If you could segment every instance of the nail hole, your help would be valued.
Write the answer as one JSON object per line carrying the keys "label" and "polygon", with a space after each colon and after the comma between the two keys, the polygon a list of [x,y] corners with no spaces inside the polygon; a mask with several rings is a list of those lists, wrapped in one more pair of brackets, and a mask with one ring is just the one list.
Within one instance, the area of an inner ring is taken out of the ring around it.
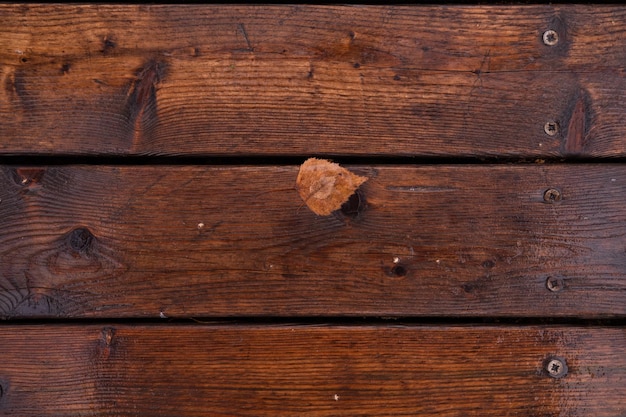
{"label": "nail hole", "polygon": [[482,266],[487,269],[491,269],[491,268],[495,267],[495,262],[492,260],[487,260],[482,263]]}
{"label": "nail hole", "polygon": [[353,66],[355,69],[359,69],[361,67],[360,63],[356,62],[358,63],[354,63]]}
{"label": "nail hole", "polygon": [[404,266],[400,264],[397,264],[392,267],[391,270],[392,275],[393,275],[397,277],[401,277],[406,276],[408,271],[407,270]]}
{"label": "nail hole", "polygon": [[543,43],[548,46],[554,46],[558,43],[559,39],[558,33],[555,31],[550,29],[550,30],[545,31],[542,36]]}

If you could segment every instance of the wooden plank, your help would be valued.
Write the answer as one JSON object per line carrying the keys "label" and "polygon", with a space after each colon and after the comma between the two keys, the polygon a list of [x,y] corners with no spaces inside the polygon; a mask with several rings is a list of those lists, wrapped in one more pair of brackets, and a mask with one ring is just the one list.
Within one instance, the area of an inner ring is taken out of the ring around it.
{"label": "wooden plank", "polygon": [[[0,385],[0,412],[5,416],[227,416],[512,416],[620,416],[626,414],[626,356],[622,355],[626,339],[624,328],[540,327],[425,327],[192,326],[4,326],[0,327]],[[564,360],[568,374],[559,378],[550,377],[544,367],[555,356]]]}
{"label": "wooden plank", "polygon": [[[2,154],[211,155],[294,155],[307,154],[542,157],[567,155],[626,156],[626,128],[621,120],[625,110],[626,8],[621,6],[549,5],[517,6],[307,6],[39,5],[0,5],[0,120]],[[560,38],[555,46],[544,45],[541,34],[554,29]],[[552,137],[544,132],[546,122],[559,128]]]}
{"label": "wooden plank", "polygon": [[626,313],[626,211],[623,204],[626,193],[626,166],[619,164],[518,165],[352,166],[353,172],[370,177],[351,206],[328,217],[318,217],[306,208],[295,189],[297,166],[65,166],[32,168],[2,167],[0,178],[0,307],[2,317],[121,317],[280,316],[529,316],[624,317]]}

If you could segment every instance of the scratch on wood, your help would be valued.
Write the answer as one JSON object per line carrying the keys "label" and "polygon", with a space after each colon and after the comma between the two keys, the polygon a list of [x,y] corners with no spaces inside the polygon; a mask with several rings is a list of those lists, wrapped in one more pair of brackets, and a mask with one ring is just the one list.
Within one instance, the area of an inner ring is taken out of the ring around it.
{"label": "scratch on wood", "polygon": [[586,116],[585,95],[581,92],[571,116],[565,144],[565,149],[567,153],[574,154],[578,154],[583,152],[585,144]]}
{"label": "scratch on wood", "polygon": [[387,186],[386,189],[390,191],[407,192],[423,193],[440,192],[449,192],[456,191],[459,189],[452,187],[425,186]]}
{"label": "scratch on wood", "polygon": [[239,23],[238,26],[239,31],[241,32],[245,40],[247,46],[248,47],[242,51],[250,52],[254,52],[254,48],[252,46],[247,33],[245,27],[243,23]]}
{"label": "scratch on wood", "polygon": [[484,73],[490,73],[490,67],[491,59],[490,55],[491,51],[490,48],[483,57],[480,64],[479,68],[478,68],[470,72],[477,76],[473,83],[468,96],[468,102],[465,113],[464,118],[466,121],[470,114],[473,95],[476,89],[483,89],[483,80],[481,76]]}

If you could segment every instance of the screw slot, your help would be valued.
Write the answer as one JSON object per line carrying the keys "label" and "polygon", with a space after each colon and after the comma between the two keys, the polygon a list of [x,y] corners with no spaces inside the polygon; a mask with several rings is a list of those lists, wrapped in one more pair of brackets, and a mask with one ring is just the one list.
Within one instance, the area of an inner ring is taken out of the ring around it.
{"label": "screw slot", "polygon": [[562,196],[561,192],[557,189],[553,188],[550,188],[544,192],[543,198],[545,202],[549,203],[553,203],[561,201],[562,197]]}
{"label": "screw slot", "polygon": [[559,126],[557,122],[553,121],[549,121],[545,123],[544,128],[544,132],[549,136],[556,136],[559,130]]}
{"label": "screw slot", "polygon": [[547,289],[553,292],[558,292],[562,290],[564,286],[564,283],[563,278],[559,277],[554,277],[550,276],[552,277],[548,277],[546,281],[546,285]]}
{"label": "screw slot", "polygon": [[554,30],[550,29],[545,31],[542,36],[543,43],[548,46],[554,46],[558,43],[559,39],[559,37],[558,33]]}
{"label": "screw slot", "polygon": [[556,357],[552,357],[546,362],[545,369],[549,376],[553,378],[561,378],[568,374],[568,368],[566,363],[563,358]]}

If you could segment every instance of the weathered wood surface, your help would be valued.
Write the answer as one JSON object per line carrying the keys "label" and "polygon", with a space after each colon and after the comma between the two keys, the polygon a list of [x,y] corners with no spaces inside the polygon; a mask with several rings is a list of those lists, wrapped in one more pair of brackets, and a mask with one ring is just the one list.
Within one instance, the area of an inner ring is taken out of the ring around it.
{"label": "weathered wood surface", "polygon": [[[626,156],[626,125],[622,122],[626,107],[626,9],[622,6],[545,5],[525,6],[250,6],[0,5],[0,152],[4,154],[185,155],[380,155],[541,157],[566,155]],[[547,30],[555,30],[560,40],[553,46],[544,45],[542,34]],[[554,121],[559,130],[552,137],[544,132],[545,123]]]}
{"label": "weathered wood surface", "polygon": [[[1,167],[0,182],[0,310],[3,317],[77,317],[326,316],[529,316],[624,317],[626,313],[626,166],[618,164],[419,166],[352,166],[353,172],[370,177],[351,207],[327,217],[316,216],[306,208],[294,187],[298,166],[66,166],[33,168]],[[560,191],[555,201],[544,201],[544,191],[553,188]],[[559,288],[548,289],[546,282],[550,276]]]}
{"label": "weathered wood surface", "polygon": [[[0,326],[0,413],[4,416],[236,416],[524,416],[574,416],[617,417],[626,414],[626,356],[622,353],[626,342],[626,330],[620,328],[543,327],[435,327],[179,326],[49,326]],[[544,368],[554,355],[563,359],[568,369],[566,376],[553,379]]]}

